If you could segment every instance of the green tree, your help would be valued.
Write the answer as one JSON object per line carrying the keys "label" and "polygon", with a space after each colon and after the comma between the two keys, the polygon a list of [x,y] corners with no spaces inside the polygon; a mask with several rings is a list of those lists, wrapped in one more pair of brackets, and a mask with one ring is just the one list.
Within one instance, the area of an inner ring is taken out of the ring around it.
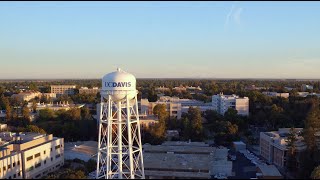
{"label": "green tree", "polygon": [[88,107],[82,107],[81,110],[81,115],[82,119],[87,120],[91,120],[92,119],[91,116],[90,111]]}
{"label": "green tree", "polygon": [[192,128],[191,132],[193,135],[191,139],[194,140],[202,140],[203,138],[203,132],[202,121],[201,112],[199,108],[194,108],[191,106],[190,105],[188,112],[188,119],[190,120],[191,128]]}
{"label": "green tree", "polygon": [[39,111],[39,119],[42,120],[47,121],[56,119],[55,118],[55,114],[53,110],[48,108],[46,108]]}
{"label": "green tree", "polygon": [[295,170],[297,161],[296,160],[296,145],[297,139],[296,135],[295,128],[291,127],[293,128],[290,128],[289,134],[286,141],[287,142],[288,154],[287,164],[287,168],[292,171]]}
{"label": "green tree", "polygon": [[28,107],[26,106],[24,106],[22,112],[23,118],[26,120],[30,120],[30,111]]}

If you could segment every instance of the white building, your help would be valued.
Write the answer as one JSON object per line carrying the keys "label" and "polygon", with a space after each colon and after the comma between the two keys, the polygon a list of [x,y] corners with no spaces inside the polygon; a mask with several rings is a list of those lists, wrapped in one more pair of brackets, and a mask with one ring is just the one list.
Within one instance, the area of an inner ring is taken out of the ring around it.
{"label": "white building", "polygon": [[261,92],[265,95],[271,97],[278,97],[289,98],[289,93],[285,93],[271,92]]}
{"label": "white building", "polygon": [[51,172],[53,172],[63,166],[64,162],[64,142],[63,138],[59,138],[55,137],[51,134],[50,135],[34,133],[29,133],[19,134],[8,132],[0,133],[1,142],[3,145],[0,149],[0,179],[38,179],[46,175]]}
{"label": "white building", "polygon": [[212,105],[214,110],[223,115],[229,108],[233,108],[233,109],[237,110],[239,115],[248,116],[249,114],[249,98],[247,97],[240,98],[239,96],[232,94],[234,95],[223,95],[223,93],[219,93],[221,94],[213,95],[212,98]]}

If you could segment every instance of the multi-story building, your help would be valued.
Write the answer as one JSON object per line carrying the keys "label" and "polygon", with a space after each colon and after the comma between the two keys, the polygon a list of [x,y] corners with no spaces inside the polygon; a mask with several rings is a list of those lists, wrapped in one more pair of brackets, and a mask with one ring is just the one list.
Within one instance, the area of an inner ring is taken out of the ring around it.
{"label": "multi-story building", "polygon": [[212,105],[214,110],[223,115],[229,108],[236,109],[239,115],[248,116],[249,114],[249,98],[247,97],[242,97],[242,98],[236,95],[223,95],[223,93],[219,93],[221,94],[213,95],[212,98]]}
{"label": "multi-story building", "polygon": [[285,93],[271,92],[261,92],[265,95],[271,97],[276,97],[289,98],[289,93]]}
{"label": "multi-story building", "polygon": [[[288,151],[287,142],[287,137],[290,131],[290,128],[281,128],[277,131],[265,132],[260,132],[260,155],[265,158],[268,162],[273,164],[279,167],[285,167],[286,165],[287,149]],[[295,144],[297,153],[302,151],[305,150],[306,146],[304,142],[303,143],[303,138],[304,137],[300,136],[300,132],[304,129],[302,128],[295,128],[296,133],[297,141]]]}
{"label": "multi-story building", "polygon": [[21,92],[18,94],[14,94],[10,97],[15,98],[16,96],[19,100],[24,101],[29,101],[35,98],[35,97],[39,97],[40,98],[42,94],[43,93],[41,93],[37,91],[30,91],[26,92]]}
{"label": "multi-story building", "polygon": [[100,90],[98,87],[94,87],[90,89],[91,88],[85,87],[81,87],[79,90],[79,94],[96,94],[101,91]]}
{"label": "multi-story building", "polygon": [[74,93],[75,88],[76,90],[76,85],[51,85],[51,93],[54,93],[58,95],[59,96],[65,94],[69,95],[73,95]]}
{"label": "multi-story building", "polygon": [[37,179],[42,177],[46,175],[50,172],[53,172],[63,166],[64,162],[64,142],[63,138],[59,138],[55,137],[51,134],[25,133],[24,134],[18,133],[4,132],[0,134],[1,141],[3,145],[0,149],[0,179]]}

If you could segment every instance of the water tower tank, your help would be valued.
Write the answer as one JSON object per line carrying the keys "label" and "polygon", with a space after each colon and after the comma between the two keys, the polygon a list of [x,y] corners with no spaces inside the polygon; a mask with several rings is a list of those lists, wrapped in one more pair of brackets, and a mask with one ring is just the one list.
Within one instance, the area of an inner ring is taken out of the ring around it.
{"label": "water tower tank", "polygon": [[136,86],[136,78],[131,74],[124,71],[119,68],[118,67],[117,71],[107,74],[102,78],[102,85],[101,96],[108,99],[108,95],[111,95],[112,100],[115,101],[120,101],[125,100],[127,94],[130,100],[134,98],[137,93]]}

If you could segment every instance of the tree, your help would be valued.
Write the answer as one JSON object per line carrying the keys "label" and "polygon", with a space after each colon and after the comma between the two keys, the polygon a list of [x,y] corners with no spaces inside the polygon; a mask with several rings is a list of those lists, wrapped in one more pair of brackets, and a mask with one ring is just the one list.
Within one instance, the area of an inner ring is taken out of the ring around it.
{"label": "tree", "polygon": [[169,114],[168,113],[166,110],[166,105],[164,104],[157,104],[153,109],[153,114],[159,118],[159,120],[162,119],[167,118]]}
{"label": "tree", "polygon": [[316,166],[318,167],[315,167],[311,174],[311,179],[320,179],[320,166]]}
{"label": "tree", "polygon": [[193,134],[192,139],[193,140],[202,140],[203,136],[203,132],[202,121],[201,112],[199,108],[194,108],[191,106],[190,105],[188,112],[188,119],[190,120],[191,128],[191,133]]}
{"label": "tree", "polygon": [[39,126],[33,125],[28,125],[27,124],[26,131],[30,132],[34,132],[42,134],[46,134],[46,131],[41,128],[37,127]]}
{"label": "tree", "polygon": [[36,112],[37,108],[37,103],[34,99],[32,102],[32,109],[34,113]]}
{"label": "tree", "polygon": [[6,112],[6,118],[7,120],[11,120],[12,118],[12,112],[10,104],[8,104],[5,106]]}
{"label": "tree", "polygon": [[42,120],[46,121],[53,120],[55,118],[55,114],[53,110],[48,108],[44,109],[43,109],[39,111],[39,119]]}
{"label": "tree", "polygon": [[27,120],[30,120],[30,112],[28,107],[26,106],[24,106],[22,112],[23,118]]}
{"label": "tree", "polygon": [[91,118],[90,111],[88,107],[82,107],[81,110],[81,115],[82,119],[87,120],[91,120]]}
{"label": "tree", "polygon": [[288,153],[287,168],[292,171],[293,170],[295,170],[296,166],[296,145],[295,145],[297,141],[296,133],[294,127],[290,128],[289,134],[286,141],[287,143]]}

